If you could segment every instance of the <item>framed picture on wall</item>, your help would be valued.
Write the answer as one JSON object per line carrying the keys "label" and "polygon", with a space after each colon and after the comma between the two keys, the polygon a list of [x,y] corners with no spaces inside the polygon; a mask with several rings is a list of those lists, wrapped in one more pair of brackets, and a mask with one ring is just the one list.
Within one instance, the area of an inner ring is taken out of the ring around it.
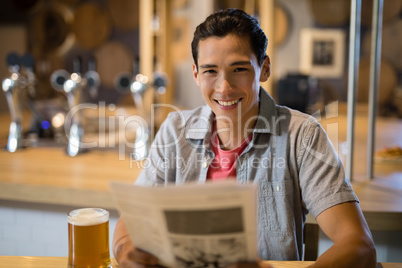
{"label": "framed picture on wall", "polygon": [[300,36],[300,71],[305,74],[321,78],[337,78],[342,76],[344,70],[345,48],[345,33],[341,30],[306,29],[302,29]]}

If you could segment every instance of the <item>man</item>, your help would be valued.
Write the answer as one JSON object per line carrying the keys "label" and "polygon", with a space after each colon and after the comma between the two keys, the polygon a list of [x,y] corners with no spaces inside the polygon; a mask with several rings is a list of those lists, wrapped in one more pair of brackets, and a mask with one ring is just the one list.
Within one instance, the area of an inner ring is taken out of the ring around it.
{"label": "man", "polygon": [[[239,183],[258,183],[258,240],[259,256],[264,260],[301,260],[302,254],[303,228],[307,212],[312,214],[325,234],[334,242],[333,246],[319,257],[313,267],[376,267],[376,255],[370,232],[358,205],[358,201],[345,177],[343,167],[325,133],[317,121],[308,115],[277,105],[259,84],[270,77],[270,58],[266,55],[267,39],[256,19],[239,10],[229,9],[211,15],[197,27],[192,44],[194,78],[201,91],[207,105],[194,110],[170,114],[160,129],[151,148],[149,158],[151,165],[144,170],[135,183],[141,185],[163,185],[169,182],[180,184],[192,181],[220,180],[234,175]],[[134,247],[129,238],[123,222],[119,220],[116,226],[113,245],[114,254],[122,267],[150,267],[157,264],[157,256],[152,256]],[[236,263],[232,267],[268,267],[261,263]]]}

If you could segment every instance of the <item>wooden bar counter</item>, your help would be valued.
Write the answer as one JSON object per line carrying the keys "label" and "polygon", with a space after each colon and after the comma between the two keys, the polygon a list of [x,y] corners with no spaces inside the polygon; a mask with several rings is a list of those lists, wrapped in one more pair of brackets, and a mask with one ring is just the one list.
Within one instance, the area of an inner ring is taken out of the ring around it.
{"label": "wooden bar counter", "polygon": [[[67,257],[39,257],[7,256],[0,256],[0,261],[1,267],[6,268],[12,268],[16,267],[23,268],[41,268],[46,267],[59,268],[63,268],[67,267]],[[295,261],[266,261],[269,263],[275,268],[304,268],[314,263],[313,262]],[[402,268],[402,263],[378,263],[376,268]],[[113,268],[119,268],[119,266],[113,258],[112,263]]]}
{"label": "wooden bar counter", "polygon": [[[142,162],[133,161],[128,155],[124,155],[124,159],[119,160],[119,155],[117,151],[104,151],[94,150],[75,157],[68,157],[62,148],[43,148],[38,147],[20,150],[14,153],[10,153],[4,149],[0,150],[0,199],[18,201],[74,206],[80,207],[87,206],[101,207],[111,209],[115,208],[108,186],[110,181],[120,181],[133,183],[141,170]],[[376,179],[372,181],[359,181],[352,183],[355,191],[360,201],[360,205],[372,230],[402,230],[402,190],[388,186],[386,179]],[[314,220],[309,218],[310,222]]]}
{"label": "wooden bar counter", "polygon": [[0,199],[19,201],[75,206],[92,206],[108,208],[115,208],[108,187],[109,181],[122,181],[130,183],[134,182],[140,171],[139,167],[141,163],[131,161],[129,155],[123,155],[123,159],[119,159],[119,155],[117,151],[113,150],[104,151],[94,150],[75,157],[70,157],[66,155],[63,148],[45,148],[37,147],[33,148],[23,149],[14,153],[10,153],[4,149],[0,150]]}

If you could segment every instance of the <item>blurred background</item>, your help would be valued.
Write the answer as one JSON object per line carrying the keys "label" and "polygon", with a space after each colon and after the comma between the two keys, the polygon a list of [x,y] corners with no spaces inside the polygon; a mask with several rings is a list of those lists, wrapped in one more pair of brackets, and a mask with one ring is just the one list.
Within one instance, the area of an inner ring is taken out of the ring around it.
{"label": "blurred background", "polygon": [[[280,104],[328,119],[327,126],[337,127],[328,133],[343,161],[348,152],[340,150],[345,146],[350,14],[351,0],[4,0],[0,2],[0,74],[3,89],[0,93],[0,247],[0,255],[41,256],[67,256],[67,234],[66,213],[73,208],[88,206],[104,207],[111,211],[110,238],[118,215],[108,190],[108,181],[115,180],[133,183],[141,168],[140,161],[145,157],[151,138],[169,112],[178,109],[191,109],[205,103],[193,79],[190,44],[195,27],[214,11],[230,7],[240,8],[257,17],[269,40],[267,55],[271,56],[272,76],[263,86]],[[378,99],[379,130],[377,149],[402,144],[400,139],[402,111],[402,0],[384,0],[381,65]],[[384,180],[373,180],[370,187],[361,191],[366,197],[367,219],[371,210],[393,212],[388,214],[372,214],[373,228],[379,261],[401,261],[401,194],[402,189],[400,162],[376,165],[377,176]],[[373,0],[362,0],[359,71],[357,93],[357,146],[355,178],[365,178],[366,140]],[[87,155],[67,139],[68,135],[84,143],[96,142]],[[330,246],[329,240],[320,233],[320,253]],[[75,107],[85,107],[70,118],[72,124],[66,127],[67,118]],[[386,208],[377,206],[376,201],[384,201]],[[329,121],[339,115],[336,121]]]}
{"label": "blurred background", "polygon": [[[314,110],[317,106],[336,100],[346,102],[350,1],[346,0],[335,1],[293,0],[274,0],[274,10],[265,10],[257,0],[214,0],[199,1],[189,0],[155,1],[149,14],[140,14],[140,0],[93,0],[89,1],[67,0],[6,0],[1,3],[0,16],[0,74],[4,79],[8,74],[7,55],[11,52],[18,53],[22,57],[26,52],[33,56],[36,82],[33,100],[48,100],[63,95],[50,86],[50,76],[55,70],[62,69],[72,72],[74,59],[81,57],[81,72],[86,73],[93,58],[96,62],[95,69],[101,78],[97,96],[90,96],[88,92],[84,92],[84,101],[123,104],[133,104],[133,99],[116,87],[115,80],[120,74],[159,71],[168,74],[169,86],[164,97],[157,96],[154,100],[192,108],[204,103],[192,77],[190,43],[195,26],[214,10],[230,7],[242,8],[260,18],[271,21],[272,27],[265,29],[269,40],[269,53],[272,58],[273,72],[268,90],[280,102],[304,110]],[[400,106],[402,77],[401,40],[402,36],[401,0],[387,0],[384,4],[383,35],[380,90],[379,94],[380,114],[391,116],[401,116]],[[367,101],[370,46],[372,1],[364,0],[362,7],[362,28],[360,74],[358,93],[358,101],[363,104]],[[325,61],[313,61],[313,49],[317,53],[327,52],[332,57]],[[0,94],[0,111],[9,112],[4,94]],[[292,86],[296,81],[307,81],[307,92]],[[140,48],[140,38],[152,39],[143,42],[152,46]],[[324,32],[336,32],[330,38]],[[306,98],[293,97],[293,95],[310,96]],[[150,31],[141,35],[141,28]]]}

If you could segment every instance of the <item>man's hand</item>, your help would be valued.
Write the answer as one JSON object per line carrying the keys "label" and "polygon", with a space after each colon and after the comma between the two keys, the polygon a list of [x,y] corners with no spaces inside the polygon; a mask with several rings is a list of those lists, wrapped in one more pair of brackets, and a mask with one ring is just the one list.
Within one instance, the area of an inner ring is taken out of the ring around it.
{"label": "man's hand", "polygon": [[122,247],[116,250],[118,257],[118,261],[119,265],[123,268],[158,267],[163,267],[158,265],[158,259],[152,255],[139,249],[135,248],[131,242],[128,242],[120,246]]}
{"label": "man's hand", "polygon": [[123,268],[129,268],[152,267],[163,267],[158,265],[158,259],[154,256],[150,254],[139,249],[135,248],[129,236],[126,228],[122,219],[119,219],[116,224],[113,240],[113,250],[114,256],[119,264]]}

